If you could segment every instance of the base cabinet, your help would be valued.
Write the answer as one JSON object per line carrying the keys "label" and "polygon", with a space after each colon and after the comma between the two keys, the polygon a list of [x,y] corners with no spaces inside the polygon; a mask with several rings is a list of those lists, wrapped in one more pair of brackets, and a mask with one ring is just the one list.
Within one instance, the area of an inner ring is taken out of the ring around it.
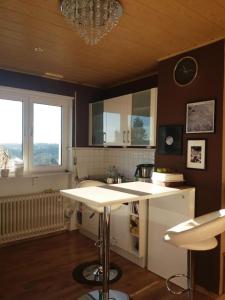
{"label": "base cabinet", "polygon": [[[150,271],[166,279],[175,274],[187,274],[187,250],[175,247],[163,241],[163,238],[167,230],[172,227],[191,218],[194,218],[195,192],[194,188],[188,188],[183,190],[182,190],[175,196],[162,197],[154,200],[149,200],[149,206],[148,237],[148,262],[147,266]],[[185,288],[186,288],[186,279],[176,279],[176,284]]]}
{"label": "base cabinet", "polygon": [[[110,241],[112,246],[116,246],[125,251],[129,251],[130,247],[130,243],[129,226],[130,226],[129,219],[129,215],[130,209],[129,205],[121,205],[121,207],[116,210],[111,212],[110,221]],[[90,208],[85,205],[82,205],[82,223],[80,227],[81,231],[86,234],[90,237],[96,239],[98,235],[98,231],[99,213],[95,212]]]}
{"label": "base cabinet", "polygon": [[124,250],[124,251],[128,251],[129,249],[129,235],[127,234],[129,231],[129,205],[123,205],[117,210],[112,212],[111,215],[110,230],[111,242],[112,246],[115,246],[120,248]]}
{"label": "base cabinet", "polygon": [[86,232],[88,232],[96,237],[97,237],[98,233],[98,227],[99,215],[98,213],[94,211],[90,208],[85,205],[82,205],[82,225],[79,227]]}
{"label": "base cabinet", "polygon": [[[111,249],[122,256],[143,267],[147,266],[146,265],[146,258],[147,228],[147,201],[136,201],[138,202],[130,203],[127,205],[123,205],[117,210],[111,212],[110,225],[110,237]],[[98,226],[99,214],[95,212],[87,206],[82,205],[82,223],[80,226],[80,232],[92,239],[96,240],[98,235]]]}
{"label": "base cabinet", "polygon": [[[146,267],[152,272],[164,278],[167,278],[175,274],[186,274],[187,270],[187,251],[183,249],[177,248],[165,242],[163,238],[166,232],[169,228],[194,217],[195,197],[195,188],[185,188],[178,191],[177,195],[161,197],[146,201],[139,201],[130,203],[127,205],[121,205],[121,207],[111,213],[111,246],[112,250],[142,267]],[[84,205],[82,209],[82,225],[80,226],[81,232],[91,238],[96,239],[98,234],[98,225],[99,215],[89,208]],[[182,279],[175,282],[181,286],[186,288],[186,281]]]}
{"label": "base cabinet", "polygon": [[[130,243],[129,236],[129,206],[125,205],[121,205],[119,209],[111,212],[110,225],[110,229],[111,245],[121,248],[125,251],[129,251],[129,241]],[[90,208],[85,205],[82,205],[82,223],[80,227],[81,232],[85,234],[91,238],[96,239],[98,235],[99,213],[95,212]]]}

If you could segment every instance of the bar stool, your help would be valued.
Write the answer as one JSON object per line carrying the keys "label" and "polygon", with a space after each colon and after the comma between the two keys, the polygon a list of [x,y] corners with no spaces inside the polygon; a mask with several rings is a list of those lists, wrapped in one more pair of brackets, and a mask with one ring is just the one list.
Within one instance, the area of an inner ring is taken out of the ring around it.
{"label": "bar stool", "polygon": [[[97,213],[99,214],[98,228],[98,238],[94,245],[99,248],[98,255],[98,261],[86,262],[77,266],[73,271],[73,277],[77,282],[82,283],[91,284],[95,285],[102,284],[103,275],[102,260],[102,252],[103,230],[103,212],[104,208],[97,209],[89,205],[89,206],[94,212],[90,216],[90,218],[94,217],[94,214]],[[118,266],[111,262],[109,273],[109,281],[112,283],[120,279],[122,272]],[[93,180],[84,180],[79,183],[77,187],[79,188],[93,186],[100,186],[105,185],[104,183],[99,181]],[[111,206],[111,211],[121,208],[121,204]]]}
{"label": "bar stool", "polygon": [[[193,290],[194,284],[193,279],[193,270],[192,251],[203,251],[210,250],[216,247],[218,243],[215,237],[225,231],[225,209],[221,209],[221,210],[209,213],[193,219],[187,221],[179,224],[167,230],[163,240],[177,247],[183,248],[188,250],[188,268],[187,275],[177,274],[172,276],[166,280],[166,286],[169,292],[175,295],[180,294],[187,292],[189,293],[189,299],[192,300],[193,298]],[[188,285],[187,289],[183,289],[179,291],[173,290],[171,286],[171,280],[177,277],[182,277],[182,276],[186,277]]]}

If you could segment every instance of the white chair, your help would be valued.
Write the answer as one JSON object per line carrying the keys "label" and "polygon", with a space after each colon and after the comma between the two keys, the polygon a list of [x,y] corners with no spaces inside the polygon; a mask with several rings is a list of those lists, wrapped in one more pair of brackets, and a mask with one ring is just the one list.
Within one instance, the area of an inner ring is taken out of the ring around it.
{"label": "white chair", "polygon": [[[95,212],[89,216],[93,218],[95,213],[99,213],[98,234],[98,239],[95,244],[99,249],[98,258],[98,262],[94,262],[82,264],[75,268],[73,274],[74,279],[81,283],[102,284],[102,276],[103,272],[102,263],[102,246],[103,236],[102,232],[103,228],[103,208],[97,208],[89,205],[87,206]],[[114,282],[118,280],[121,276],[121,270],[119,267],[112,263],[109,273],[109,281]],[[77,187],[82,188],[92,186],[102,186],[106,184],[100,181],[92,180],[84,180],[79,183]],[[121,208],[121,204],[111,206],[111,211]]]}
{"label": "white chair", "polygon": [[[188,251],[188,270],[187,275],[180,274],[174,275],[167,279],[166,282],[167,289],[173,294],[180,294],[185,292],[189,292],[189,299],[192,300],[193,298],[193,272],[192,251],[203,251],[210,250],[216,247],[218,243],[216,237],[218,235],[225,231],[225,209],[221,209],[221,210],[209,213],[193,219],[187,221],[179,224],[167,230],[163,240],[177,247],[187,249]],[[171,280],[176,277],[180,277],[182,276],[187,277],[188,284],[188,288],[180,291],[174,291],[171,287]]]}

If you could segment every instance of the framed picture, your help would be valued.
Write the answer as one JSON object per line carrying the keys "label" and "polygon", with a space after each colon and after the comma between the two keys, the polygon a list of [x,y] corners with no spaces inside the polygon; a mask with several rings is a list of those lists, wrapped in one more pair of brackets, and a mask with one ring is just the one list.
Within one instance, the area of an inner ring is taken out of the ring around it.
{"label": "framed picture", "polygon": [[183,126],[181,125],[166,125],[164,126],[159,126],[158,133],[157,142],[158,140],[157,150],[159,154],[174,155],[180,155],[182,154],[183,146]]}
{"label": "framed picture", "polygon": [[204,139],[200,139],[202,140],[188,140],[187,143],[187,168],[195,169],[199,169],[204,170],[206,167],[206,140]]}
{"label": "framed picture", "polygon": [[215,100],[207,100],[209,101],[204,101],[192,103],[188,103],[187,105],[186,114],[186,133],[210,133],[214,132],[215,114]]}

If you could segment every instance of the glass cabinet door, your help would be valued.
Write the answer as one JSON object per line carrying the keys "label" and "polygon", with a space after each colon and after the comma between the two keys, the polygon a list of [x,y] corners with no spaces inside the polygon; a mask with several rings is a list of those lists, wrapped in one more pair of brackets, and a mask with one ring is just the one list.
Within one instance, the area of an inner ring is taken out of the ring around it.
{"label": "glass cabinet door", "polygon": [[131,126],[131,145],[140,146],[155,146],[155,136],[156,116],[157,90],[156,88],[142,91],[132,94],[132,105]]}
{"label": "glass cabinet door", "polygon": [[144,91],[138,92],[133,94],[132,97],[132,105],[131,126],[131,144],[134,145],[149,145],[150,141],[150,90],[146,90]]}
{"label": "glass cabinet door", "polygon": [[98,102],[94,103],[91,104],[92,108],[92,113],[91,111],[92,116],[91,125],[92,125],[92,129],[91,144],[94,145],[103,145],[104,141],[103,122],[103,107],[104,109],[103,101]]}
{"label": "glass cabinet door", "polygon": [[104,144],[110,146],[125,146],[130,145],[129,129],[128,129],[131,112],[131,102],[132,98],[130,93],[127,95],[123,95],[115,98],[109,99],[104,101],[104,134],[105,140]]}

